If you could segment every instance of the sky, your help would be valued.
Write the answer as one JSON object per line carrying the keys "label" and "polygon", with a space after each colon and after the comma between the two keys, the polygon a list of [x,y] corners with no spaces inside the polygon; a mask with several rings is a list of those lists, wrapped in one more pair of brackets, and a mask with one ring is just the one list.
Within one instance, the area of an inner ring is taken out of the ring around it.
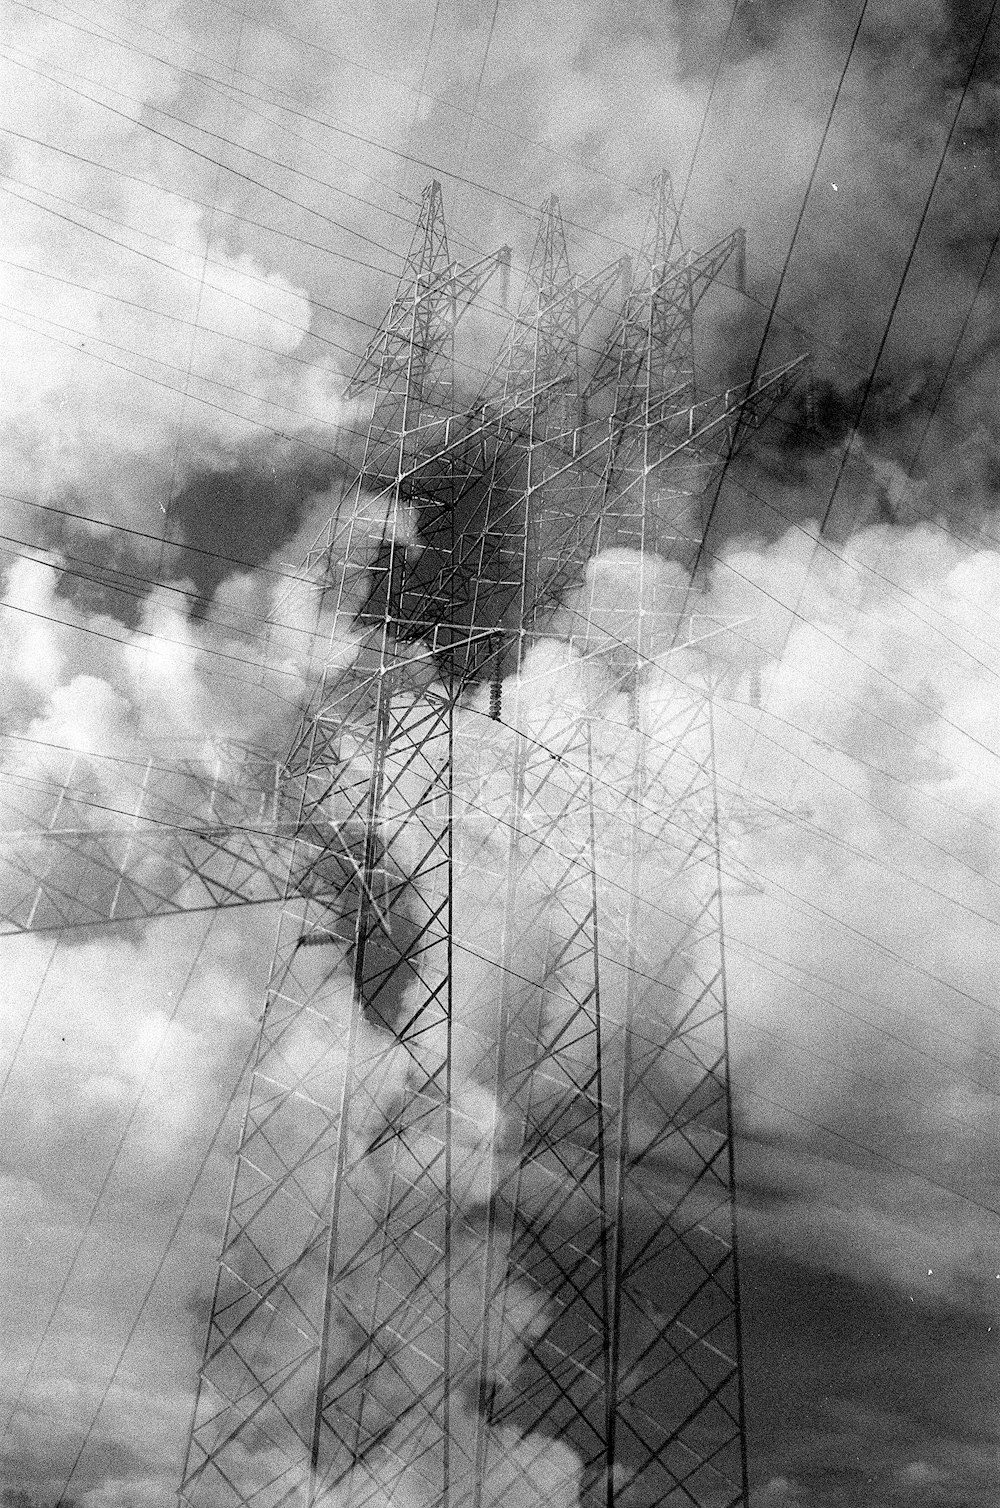
{"label": "sky", "polygon": [[[773,427],[727,476],[705,553],[704,608],[732,625],[714,650],[732,689],[717,728],[720,781],[770,814],[739,835],[725,902],[753,1508],[994,1504],[1000,1482],[998,1084],[995,972],[1000,816],[997,265],[997,35],[987,3],[640,0],[248,4],[1,0],[0,509],[0,714],[8,833],[82,753],[95,800],[126,809],[144,760],[176,761],[221,735],[282,752],[313,674],[304,603],[284,600],[282,578],[328,515],[357,450],[358,411],[343,389],[393,291],[426,181],[441,179],[455,257],[509,245],[523,269],[541,201],[559,193],[573,265],[587,275],[636,245],[653,176],[671,171],[694,248],[746,227],[747,288],[717,286],[705,304],[698,369],[723,386],[808,351],[813,361],[813,427]],[[238,1130],[244,1068],[257,1031],[276,917],[266,907],[167,918],[115,932],[5,937],[1,1076],[5,1360],[0,1379],[3,1508],[46,1508],[67,1497],[93,1508],[160,1508],[176,1490]],[[263,620],[280,599],[285,628],[268,633]]]}

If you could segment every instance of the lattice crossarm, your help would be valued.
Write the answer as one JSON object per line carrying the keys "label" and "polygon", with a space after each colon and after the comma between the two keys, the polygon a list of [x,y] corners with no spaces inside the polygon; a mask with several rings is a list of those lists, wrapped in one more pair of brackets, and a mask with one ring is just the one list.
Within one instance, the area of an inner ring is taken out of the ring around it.
{"label": "lattice crossarm", "polygon": [[51,750],[43,767],[9,771],[8,788],[20,792],[17,803],[7,799],[0,828],[0,932],[11,933],[83,927],[219,906],[227,907],[280,899],[286,894],[289,840],[293,835],[280,762],[240,746],[219,743],[194,763],[161,757],[138,760]]}
{"label": "lattice crossarm", "polygon": [[73,929],[206,909],[228,908],[279,900],[285,896],[288,868],[289,835],[278,830],[224,829],[54,829],[48,832],[8,834],[0,850],[0,934]]}
{"label": "lattice crossarm", "polygon": [[505,244],[464,269],[456,263],[451,270],[451,283],[450,294],[454,302],[456,322],[463,315],[498,273],[501,279],[500,300],[505,307],[508,295],[512,248]]}
{"label": "lattice crossarm", "polygon": [[580,286],[581,316],[580,330],[581,334],[592,319],[605,306],[616,285],[620,288],[622,300],[627,297],[632,286],[633,272],[633,261],[631,256],[625,254],[583,281]]}
{"label": "lattice crossarm", "polygon": [[420,273],[413,284],[401,289],[368,346],[345,390],[348,401],[386,384],[393,372],[406,372],[411,348],[410,329],[415,318],[439,319],[443,309],[448,327],[453,330],[475,300],[498,273],[501,277],[501,301],[505,303],[512,248],[504,245],[465,269],[455,262],[435,273]]}
{"label": "lattice crossarm", "polygon": [[[736,455],[742,450],[752,432],[760,428],[771,414],[779,407],[790,394],[805,384],[807,391],[811,383],[812,363],[808,355],[802,355],[793,361],[765,375],[757,381],[741,402],[729,443],[729,455]],[[808,407],[809,400],[807,392],[806,402]]]}
{"label": "lattice crossarm", "polygon": [[658,417],[650,426],[669,437],[669,445],[647,469],[658,469],[688,447],[694,449],[722,429],[728,438],[729,446],[740,443],[744,429],[758,429],[767,417],[799,383],[809,370],[808,357],[802,356],[760,377],[752,384],[743,384],[695,404]]}
{"label": "lattice crossarm", "polygon": [[631,257],[623,256],[586,279],[569,278],[546,295],[544,306],[527,312],[523,308],[515,315],[509,332],[495,360],[481,391],[481,402],[491,394],[509,389],[512,373],[534,372],[538,331],[543,323],[554,330],[566,326],[566,360],[575,362],[577,340],[604,306],[617,283],[621,286],[623,298],[627,293],[631,282],[632,268]]}
{"label": "lattice crossarm", "polygon": [[810,380],[811,360],[806,354],[757,378],[752,384],[744,383],[714,395],[692,406],[688,414],[688,443],[707,442],[707,461],[713,466],[739,453],[751,433],[755,432],[792,392]]}
{"label": "lattice crossarm", "polygon": [[[470,443],[485,436],[498,434],[512,419],[528,410],[538,397],[561,387],[563,379],[554,378],[525,391],[518,391],[506,395],[495,405],[484,404],[462,415],[449,418],[442,430],[443,442],[427,454],[423,454],[413,465],[401,471],[399,481],[408,481],[430,468],[439,466],[443,459],[460,454]],[[388,496],[395,488],[395,478],[393,484],[377,496]]]}
{"label": "lattice crossarm", "polygon": [[736,229],[703,253],[692,255],[685,264],[668,269],[658,290],[668,294],[681,285],[690,301],[689,307],[692,313],[708,289],[731,259],[735,262],[734,286],[742,292],[745,284],[746,235],[744,229]]}
{"label": "lattice crossarm", "polygon": [[[742,287],[745,277],[745,233],[738,229],[704,252],[679,261],[666,262],[651,268],[648,288],[636,287],[626,297],[618,329],[602,352],[584,391],[587,404],[613,385],[619,390],[615,410],[620,422],[628,419],[640,398],[635,385],[651,354],[648,345],[651,319],[655,329],[655,354],[660,362],[669,360],[687,328],[702,297],[730,260],[736,258],[736,287]],[[622,403],[622,392],[630,395],[630,402]]]}

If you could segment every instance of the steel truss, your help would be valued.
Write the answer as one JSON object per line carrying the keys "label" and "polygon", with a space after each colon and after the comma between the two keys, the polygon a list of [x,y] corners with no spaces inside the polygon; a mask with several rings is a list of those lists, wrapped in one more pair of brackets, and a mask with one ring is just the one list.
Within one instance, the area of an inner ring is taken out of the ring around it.
{"label": "steel truss", "polygon": [[[651,698],[632,611],[622,611],[621,645],[595,669],[584,631],[565,630],[566,673],[607,678],[598,710],[570,713],[533,683],[531,643],[555,628],[573,590],[581,624],[590,622],[584,572],[596,546],[631,546],[687,563],[700,538],[692,502],[741,428],[786,394],[796,368],[704,401],[694,392],[694,310],[715,276],[743,253],[739,233],[698,258],[682,251],[668,179],[661,178],[635,284],[615,316],[612,294],[630,270],[618,262],[585,282],[571,276],[557,203],[549,201],[509,334],[475,401],[461,407],[450,368],[456,319],[503,254],[461,274],[449,260],[438,186],[430,187],[401,288],[349,391],[375,393],[367,451],[355,486],[382,501],[387,526],[354,616],[365,637],[353,671],[325,683],[303,722],[298,748],[304,829],[354,835],[355,875],[321,901],[296,898],[285,917],[239,1161],[182,1497],[189,1504],[317,1502],[462,1506],[557,1500],[580,1487],[585,1503],[733,1505],[746,1501],[718,845],[707,690]],[[580,337],[603,323],[606,345],[584,381]],[[323,583],[335,537],[328,530],[306,562]],[[416,510],[420,552],[400,529],[402,510]],[[615,729],[607,707],[624,696],[634,715]]]}
{"label": "steel truss", "polygon": [[[285,900],[234,1179],[180,1497],[191,1508],[417,1504],[432,1508],[577,1502],[592,1508],[734,1508],[747,1502],[711,678],[692,643],[685,572],[701,543],[700,498],[719,466],[803,375],[800,362],[708,399],[695,390],[694,311],[725,267],[742,277],[742,233],[697,256],[683,249],[668,176],[660,176],[636,270],[621,260],[585,280],[571,274],[557,200],[545,205],[524,289],[498,354],[473,398],[456,392],[455,331],[492,280],[506,288],[508,248],[464,269],[450,258],[439,184],[429,185],[397,295],[347,391],[372,400],[363,463],[303,564],[322,630],[338,641],[349,621],[358,649],[349,670],[323,668],[279,779],[230,772],[225,793],[244,792],[238,820],[211,822],[218,779],[197,775],[198,821],[186,820],[171,879],[152,884],[128,844],[155,858],[177,813],[136,804],[130,828],[69,837],[67,795],[44,808],[4,913],[9,929],[29,930],[81,903],[54,886],[46,844],[72,842],[102,882],[85,903],[86,921],[284,895]],[[675,563],[671,675],[650,654],[646,588],[659,556]],[[602,596],[596,551],[633,548],[628,601]],[[355,529],[383,520],[364,570],[344,571]]]}

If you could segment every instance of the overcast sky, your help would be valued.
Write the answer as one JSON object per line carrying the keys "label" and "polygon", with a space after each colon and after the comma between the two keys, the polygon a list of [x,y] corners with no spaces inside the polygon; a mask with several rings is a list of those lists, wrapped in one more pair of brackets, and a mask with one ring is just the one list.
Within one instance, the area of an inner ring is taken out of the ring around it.
{"label": "overcast sky", "polygon": [[[356,416],[342,388],[394,288],[425,182],[441,178],[456,257],[508,243],[523,267],[541,200],[560,194],[574,266],[587,274],[636,244],[651,178],[665,165],[684,199],[685,238],[696,248],[747,227],[747,292],[718,288],[705,308],[704,367],[724,382],[748,376],[769,322],[765,367],[809,350],[815,362],[816,430],[771,434],[755,464],[732,469],[711,543],[705,607],[738,625],[717,646],[735,694],[718,727],[720,775],[788,813],[741,838],[727,908],[751,1467],[756,1506],[994,1505],[1000,1488],[1000,1195],[996,1157],[1000,1060],[995,991],[1000,871],[1000,548],[995,540],[1000,422],[996,305],[998,41],[984,1],[876,0],[849,4],[762,0],[412,0],[408,2],[0,0],[0,477],[0,641],[6,828],[39,780],[61,779],[69,749],[87,752],[105,804],[127,805],[134,768],[108,759],[169,758],[220,732],[282,751],[308,674],[302,634],[264,635],[277,577],[325,516],[355,448]],[[164,919],[119,935],[3,939],[1,1428],[8,1508],[54,1505],[63,1491],[95,1508],[167,1505],[178,1479],[241,1110],[241,1079],[261,1008],[275,917],[266,909]],[[93,582],[95,564],[130,573],[116,589]]]}

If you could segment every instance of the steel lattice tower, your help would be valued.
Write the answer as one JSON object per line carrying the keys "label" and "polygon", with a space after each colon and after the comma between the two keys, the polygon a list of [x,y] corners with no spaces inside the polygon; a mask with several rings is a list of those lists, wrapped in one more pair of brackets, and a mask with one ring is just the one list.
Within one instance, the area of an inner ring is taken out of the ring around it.
{"label": "steel lattice tower", "polygon": [[[743,244],[738,233],[699,258],[682,251],[668,178],[660,179],[634,286],[622,262],[583,282],[571,274],[557,201],[548,202],[511,329],[473,404],[456,403],[455,326],[509,253],[461,270],[449,256],[438,184],[430,186],[399,291],[349,390],[374,395],[367,445],[353,494],[378,498],[387,519],[381,544],[349,609],[361,643],[351,669],[324,676],[287,765],[297,841],[240,1150],[182,1492],[187,1505],[316,1503],[466,1505],[569,1500],[577,1459],[587,1505],[744,1504],[746,1494],[721,909],[709,692],[692,679],[670,697],[651,697],[644,642],[624,633],[643,601],[616,605],[599,654],[591,646],[586,564],[597,548],[625,546],[681,558],[698,544],[695,500],[736,429],[784,395],[790,371],[700,403],[694,390],[694,311],[702,293]],[[598,698],[571,710],[535,687],[531,645],[553,633],[566,649],[565,675],[598,675]],[[342,525],[333,520],[306,560],[324,600]],[[604,345],[583,379],[582,336],[604,322]]]}
{"label": "steel lattice tower", "polygon": [[[742,232],[697,255],[683,248],[668,175],[660,175],[641,252],[583,279],[572,273],[557,200],[544,205],[521,298],[474,398],[464,398],[456,333],[489,285],[507,285],[508,248],[463,268],[449,254],[439,184],[429,185],[396,295],[347,392],[372,404],[362,464],[302,565],[317,609],[315,688],[284,766],[234,744],[175,768],[144,753],[103,802],[109,778],[89,759],[57,769],[31,809],[9,814],[0,914],[2,932],[53,929],[285,897],[241,1140],[181,1492],[189,1508],[396,1508],[584,1504],[589,1508],[735,1508],[747,1499],[719,848],[709,663],[698,652],[689,573],[704,544],[700,499],[724,462],[800,379],[801,361],[709,398],[695,390],[695,308],[724,267],[742,277]],[[101,829],[94,811],[132,813]]]}
{"label": "steel lattice tower", "polygon": [[[696,256],[682,247],[669,179],[661,175],[634,273],[627,258],[584,280],[572,274],[557,200],[545,204],[523,292],[474,399],[461,399],[455,334],[478,298],[510,271],[506,247],[465,268],[450,258],[439,184],[429,186],[397,293],[348,390],[372,403],[363,459],[338,511],[305,559],[328,649],[318,653],[316,688],[280,776],[250,752],[229,749],[217,769],[137,782],[134,826],[103,833],[80,826],[80,791],[31,816],[0,902],[0,931],[70,926],[253,899],[286,897],[239,1149],[181,1493],[190,1508],[425,1505],[429,1508],[583,1502],[590,1508],[732,1508],[747,1501],[711,675],[694,642],[686,573],[701,545],[700,498],[719,465],[799,379],[799,362],[707,399],[695,392],[695,308],[724,266],[742,273],[741,233]],[[662,655],[663,597],[647,623],[647,585],[672,560],[671,654]],[[631,550],[626,586],[608,596],[595,553]],[[384,520],[366,569],[349,571],[351,532]],[[79,893],[53,873],[51,843],[72,844]]]}

